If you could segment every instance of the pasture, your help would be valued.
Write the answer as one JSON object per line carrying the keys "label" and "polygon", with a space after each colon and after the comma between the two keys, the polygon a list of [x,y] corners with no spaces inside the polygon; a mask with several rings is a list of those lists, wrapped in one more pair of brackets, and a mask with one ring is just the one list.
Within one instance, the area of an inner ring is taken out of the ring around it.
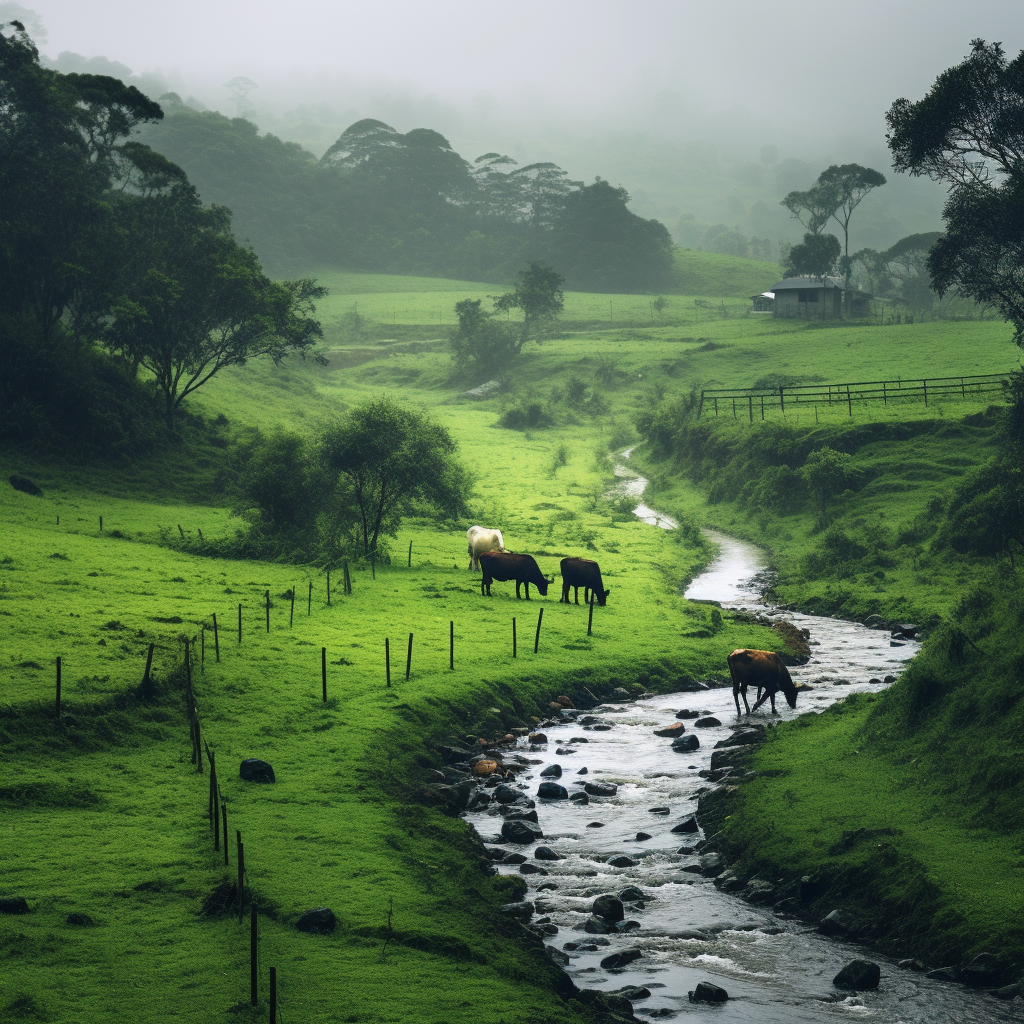
{"label": "pasture", "polygon": [[[568,295],[564,330],[527,350],[492,398],[474,402],[461,394],[481,380],[457,374],[443,345],[455,300],[499,292],[498,287],[439,282],[338,275],[324,306],[327,366],[299,359],[226,371],[199,392],[189,406],[229,432],[255,427],[308,430],[381,391],[425,409],[452,432],[476,478],[473,521],[502,529],[509,550],[531,553],[549,576],[565,554],[597,559],[611,595],[587,637],[587,608],[558,604],[558,579],[545,600],[515,601],[513,584],[495,584],[488,600],[468,569],[464,523],[442,525],[410,517],[389,546],[391,564],[354,565],[351,597],[334,573],[329,606],[324,571],[308,566],[224,560],[183,551],[181,538],[214,540],[237,529],[224,497],[222,449],[158,454],[142,465],[71,467],[27,453],[0,458],[0,476],[27,474],[45,490],[43,499],[1,489],[0,710],[4,766],[5,892],[27,898],[32,914],[0,918],[0,1009],[31,1019],[98,1021],[130,1009],[134,1019],[204,1021],[232,1009],[248,1020],[248,923],[204,908],[205,899],[233,875],[211,846],[206,781],[193,767],[180,687],[183,638],[205,638],[205,658],[193,677],[205,739],[216,753],[232,829],[243,832],[249,883],[261,906],[260,967],[277,966],[284,1020],[394,1022],[583,1020],[551,990],[552,969],[494,910],[517,890],[483,874],[462,822],[419,800],[437,760],[425,753],[431,743],[494,735],[542,719],[552,698],[585,686],[599,695],[618,685],[668,690],[694,679],[726,680],[725,655],[735,647],[776,647],[775,633],[725,617],[722,626],[680,596],[682,586],[710,556],[694,527],[718,513],[699,491],[664,478],[651,502],[685,524],[672,534],[637,523],[624,503],[605,497],[612,481],[608,452],[636,441],[632,416],[660,400],[702,386],[744,386],[773,373],[801,379],[996,371],[1013,363],[1008,328],[991,322],[824,327],[756,319],[727,298],[724,317],[691,298],[670,297],[664,324],[643,322],[646,297]],[[302,935],[293,926],[300,912],[332,906],[341,924],[330,937]],[[548,425],[521,432],[497,426],[504,413],[527,403],[541,404]],[[240,782],[238,762],[260,756],[274,764],[278,782],[265,788]],[[155,695],[136,698],[149,643],[156,644]],[[62,722],[53,721],[54,663],[62,658]],[[976,408],[952,403],[926,412],[936,420],[955,419]],[[373,322],[365,337],[345,333],[349,309]],[[914,422],[924,410],[893,408],[895,421]],[[411,678],[404,680],[407,634],[414,634]],[[392,686],[385,686],[384,640],[390,639]],[[321,650],[326,648],[328,701],[321,697]],[[88,914],[95,927],[66,925],[71,912]],[[212,651],[212,614],[219,620],[220,662]],[[539,609],[545,609],[537,655],[532,646]],[[454,622],[454,669],[449,669],[449,625]],[[512,616],[517,619],[518,657],[512,658]],[[391,324],[411,328],[398,339],[387,335]],[[754,530],[733,507],[734,526]]]}

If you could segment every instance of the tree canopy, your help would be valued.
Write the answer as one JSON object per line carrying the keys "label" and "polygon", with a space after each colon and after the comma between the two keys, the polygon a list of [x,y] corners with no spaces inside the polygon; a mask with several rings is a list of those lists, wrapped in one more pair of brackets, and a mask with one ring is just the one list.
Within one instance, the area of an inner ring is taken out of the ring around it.
{"label": "tree canopy", "polygon": [[976,38],[965,61],[941,73],[924,98],[916,102],[902,98],[895,101],[887,112],[888,141],[896,170],[948,183],[950,190],[943,212],[946,230],[930,251],[926,262],[934,288],[942,295],[953,289],[982,303],[992,303],[1014,327],[1016,344],[1024,346],[1024,233],[1024,50],[1011,62],[1000,45]]}
{"label": "tree canopy", "polygon": [[791,247],[784,262],[784,272],[787,277],[808,276],[822,279],[833,272],[841,252],[841,246],[837,237],[830,234],[816,234],[808,232],[801,243]]}

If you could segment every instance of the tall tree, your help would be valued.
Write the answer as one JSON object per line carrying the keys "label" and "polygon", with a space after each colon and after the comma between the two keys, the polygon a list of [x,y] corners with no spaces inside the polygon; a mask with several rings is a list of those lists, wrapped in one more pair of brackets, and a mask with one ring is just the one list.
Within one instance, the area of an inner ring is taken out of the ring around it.
{"label": "tall tree", "polygon": [[464,513],[470,482],[468,474],[456,458],[457,444],[445,428],[423,414],[399,405],[386,395],[351,410],[342,423],[326,429],[319,443],[324,464],[346,479],[358,511],[364,552],[368,555],[376,550],[381,533],[393,536],[399,528],[403,515],[415,502],[426,505],[439,515],[453,518]]}
{"label": "tall tree", "polygon": [[526,269],[519,273],[515,289],[497,298],[494,303],[496,311],[506,311],[515,308],[521,309],[524,315],[522,334],[523,341],[535,336],[542,325],[554,319],[564,308],[564,297],[562,289],[565,278],[552,268],[538,262],[530,262]]}
{"label": "tall tree", "polygon": [[822,279],[832,273],[841,252],[841,247],[837,237],[830,234],[815,234],[808,232],[804,237],[803,242],[790,248],[784,264],[784,272],[787,277],[806,276]]}
{"label": "tall tree", "polygon": [[993,304],[1015,328],[1015,342],[1024,348],[1024,181],[1024,50],[1010,62],[1000,44],[975,39],[965,61],[941,73],[923,99],[914,103],[902,97],[894,102],[887,113],[888,141],[896,170],[948,183],[950,190],[943,212],[947,230],[931,249],[926,263],[935,289],[941,295],[954,288],[978,301]]}
{"label": "tall tree", "polygon": [[878,171],[855,164],[843,165],[832,165],[819,175],[817,185],[830,193],[836,205],[830,216],[844,229],[844,238],[845,276],[848,283],[850,274],[849,245],[849,224],[855,209],[870,191],[885,184],[887,179]]}
{"label": "tall tree", "polygon": [[780,201],[807,230],[810,234],[819,235],[838,208],[839,200],[834,191],[816,182],[810,189],[802,191],[798,190],[789,193]]}
{"label": "tall tree", "polygon": [[122,217],[133,240],[134,263],[126,266],[102,333],[103,342],[133,370],[140,366],[151,372],[164,398],[166,428],[173,430],[176,412],[183,400],[227,366],[243,365],[250,359],[267,354],[277,362],[289,352],[307,350],[323,332],[313,314],[315,300],[327,293],[310,280],[274,282],[265,276],[254,253],[236,242],[230,232],[230,212],[221,207],[204,208],[192,186],[179,183],[166,194],[150,198],[124,197]]}

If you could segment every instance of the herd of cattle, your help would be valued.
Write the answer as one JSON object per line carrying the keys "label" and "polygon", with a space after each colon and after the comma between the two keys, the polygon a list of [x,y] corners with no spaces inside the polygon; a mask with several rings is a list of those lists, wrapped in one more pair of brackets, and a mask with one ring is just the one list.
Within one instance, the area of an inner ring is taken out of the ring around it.
{"label": "herd of cattle", "polygon": [[[482,570],[481,593],[490,596],[490,587],[493,581],[504,582],[515,581],[517,600],[521,595],[521,587],[525,586],[525,598],[530,599],[529,586],[535,584],[541,596],[546,596],[549,584],[553,582],[553,577],[545,577],[531,555],[513,553],[506,551],[501,531],[474,525],[467,532],[468,553],[471,559],[469,568]],[[578,604],[578,589],[584,587],[584,603],[590,603],[591,592],[598,606],[604,606],[610,590],[604,588],[599,565],[592,559],[568,557],[561,560],[562,590],[561,602],[569,603],[569,589],[574,589],[574,602]]]}
{"label": "herd of cattle", "polygon": [[[490,583],[515,581],[517,600],[523,585],[528,601],[530,583],[536,586],[541,596],[545,596],[554,577],[544,577],[533,556],[506,551],[501,531],[474,525],[467,532],[468,553],[470,557],[470,570],[482,570],[481,594],[490,596]],[[775,713],[775,693],[782,692],[790,707],[795,709],[797,692],[785,663],[777,653],[754,649],[736,649],[727,657],[737,714],[740,714],[740,696],[748,714],[752,711],[747,700],[747,687],[756,686],[758,694],[753,711],[757,711],[766,700],[770,700],[771,712]],[[568,557],[561,559],[562,593],[560,602],[569,603],[569,590],[574,589],[574,603],[579,604],[578,593],[580,587],[584,588],[584,604],[590,603],[592,593],[597,605],[604,606],[610,591],[604,587],[598,562],[590,559]]]}

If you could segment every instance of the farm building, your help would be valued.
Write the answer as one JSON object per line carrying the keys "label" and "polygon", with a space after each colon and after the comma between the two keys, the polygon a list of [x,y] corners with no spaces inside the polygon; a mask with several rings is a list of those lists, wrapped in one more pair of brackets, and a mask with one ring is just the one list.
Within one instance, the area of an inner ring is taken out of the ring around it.
{"label": "farm building", "polygon": [[[773,312],[775,317],[821,319],[835,319],[843,317],[860,317],[870,315],[870,295],[852,288],[844,288],[842,277],[798,277],[783,280],[776,283],[771,290],[774,297]],[[754,310],[759,310],[756,296]]]}
{"label": "farm building", "polygon": [[753,307],[752,311],[756,313],[772,313],[774,310],[774,303],[775,297],[774,292],[766,291],[750,297],[753,303]]}

